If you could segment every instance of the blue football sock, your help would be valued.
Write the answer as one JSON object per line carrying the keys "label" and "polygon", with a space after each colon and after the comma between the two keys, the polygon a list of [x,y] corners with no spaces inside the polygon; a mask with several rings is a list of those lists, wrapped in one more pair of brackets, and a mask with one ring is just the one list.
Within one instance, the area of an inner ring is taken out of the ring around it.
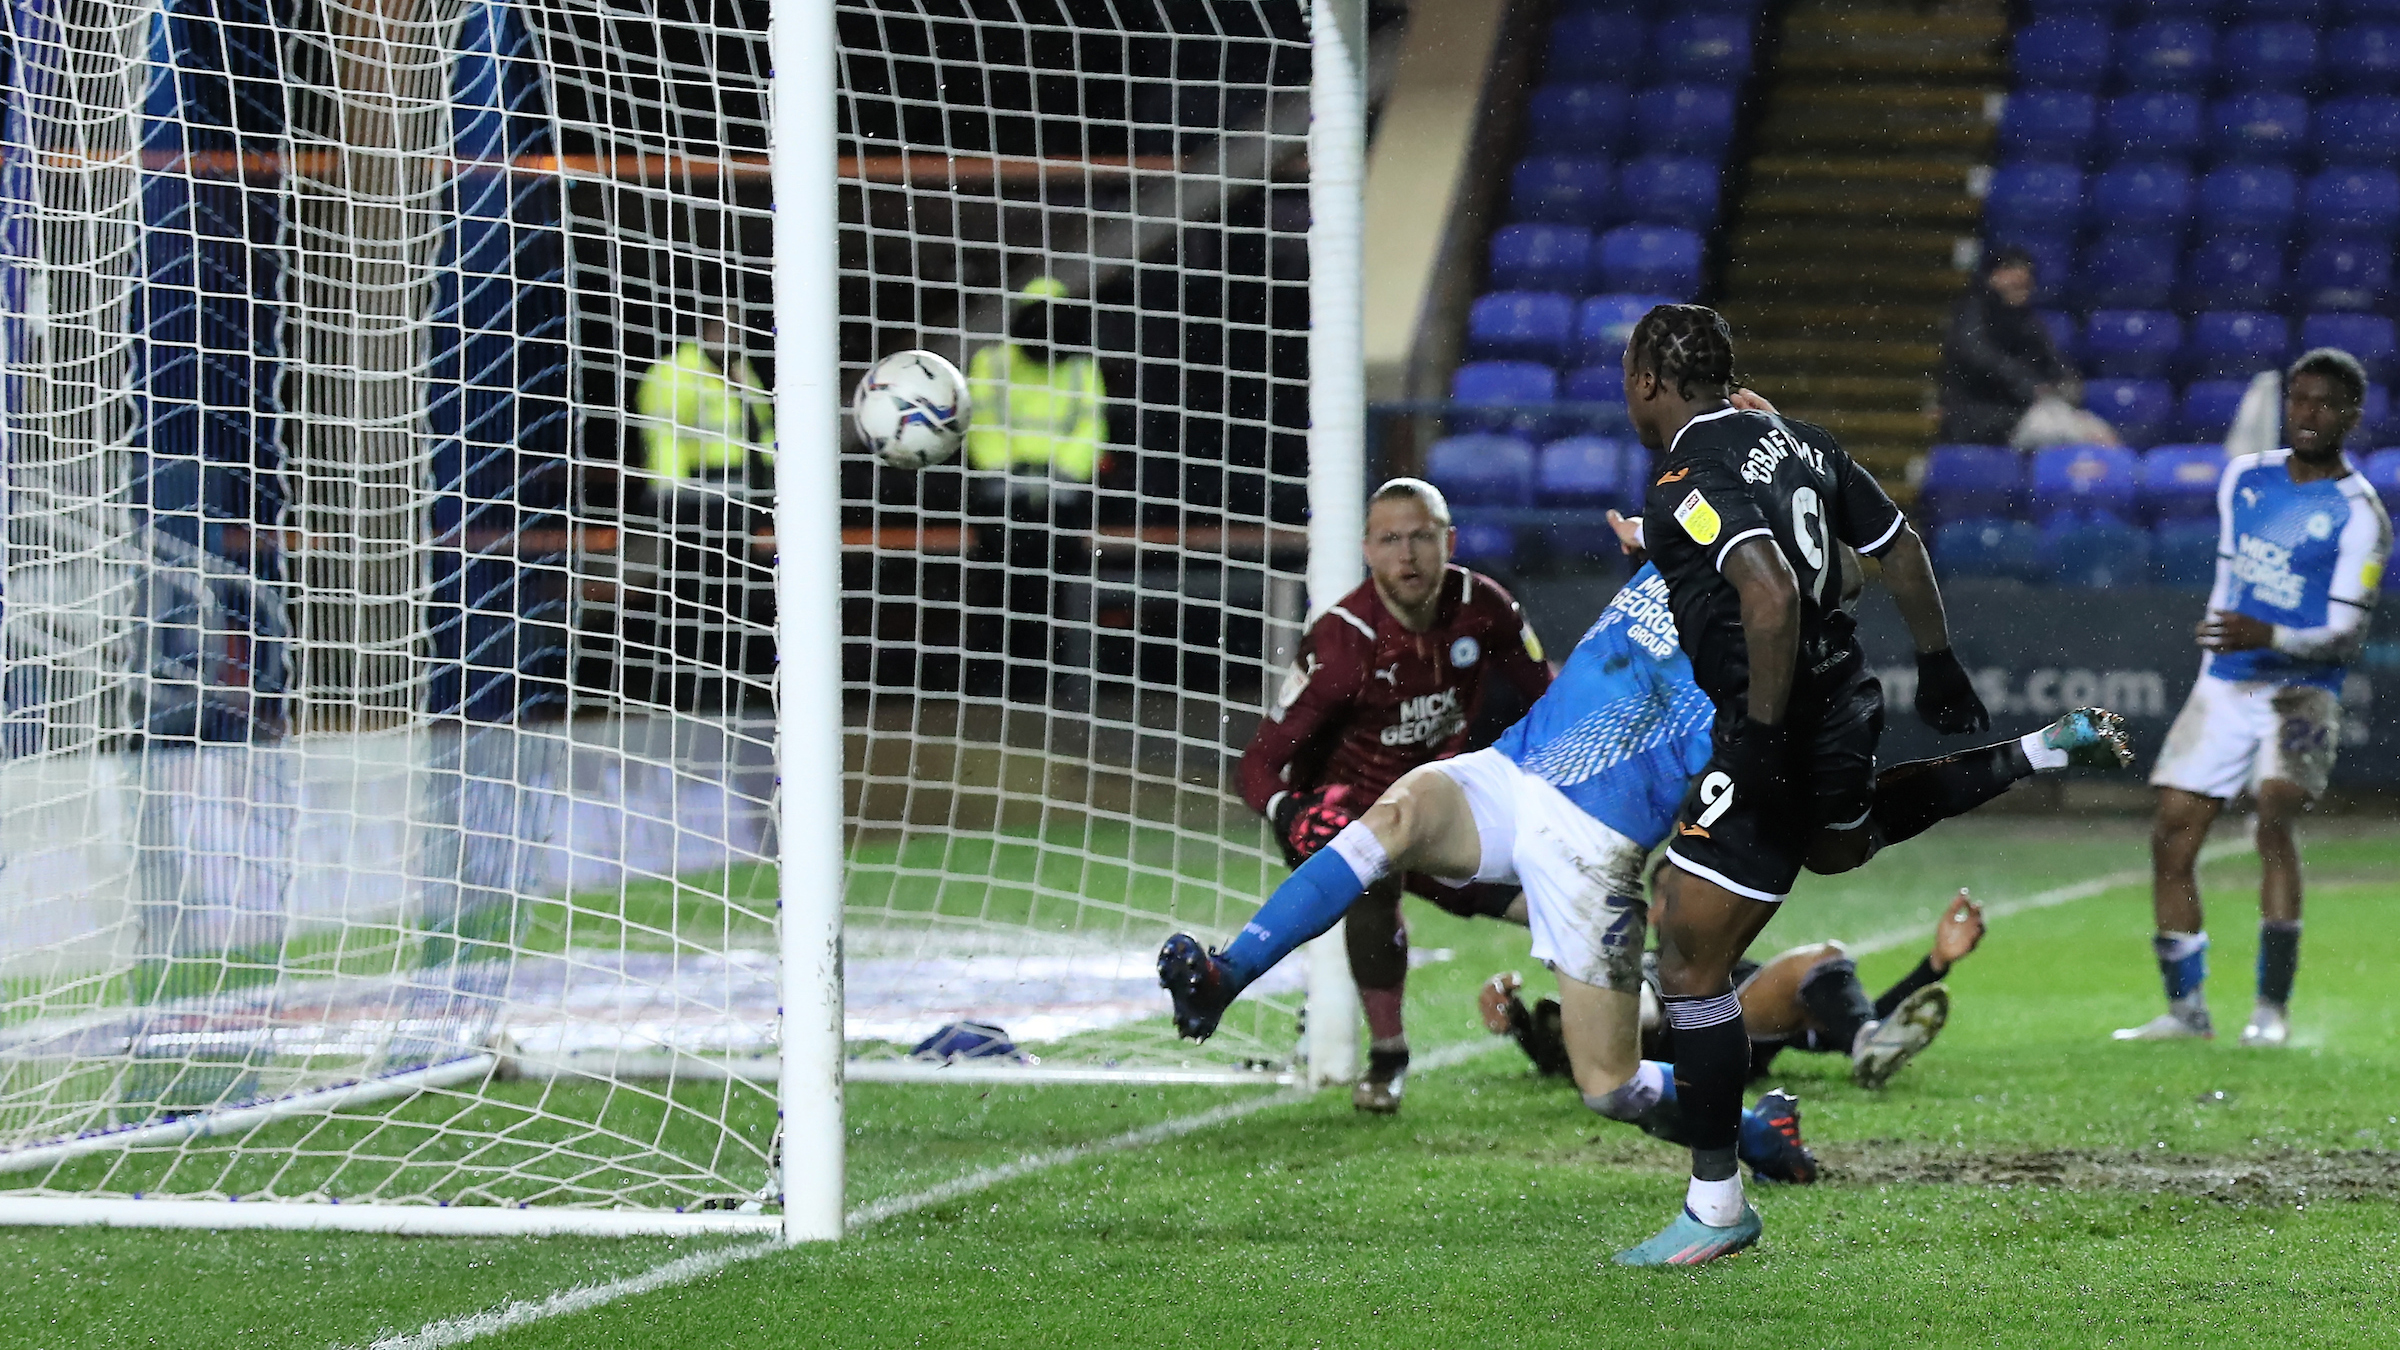
{"label": "blue football sock", "polygon": [[2207,976],[2206,952],[2209,944],[2205,933],[2190,934],[2162,932],[2154,936],[2153,945],[2169,1003],[2179,1003],[2198,994]]}
{"label": "blue football sock", "polygon": [[1247,986],[1303,944],[1332,929],[1369,884],[1359,876],[1341,850],[1327,845],[1303,863],[1276,891],[1218,956],[1233,993]]}

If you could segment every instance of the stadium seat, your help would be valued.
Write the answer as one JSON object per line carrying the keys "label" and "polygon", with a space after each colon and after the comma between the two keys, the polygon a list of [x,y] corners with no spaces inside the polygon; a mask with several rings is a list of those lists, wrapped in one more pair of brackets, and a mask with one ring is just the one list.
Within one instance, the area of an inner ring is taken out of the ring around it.
{"label": "stadium seat", "polygon": [[1598,240],[1596,274],[1602,290],[1672,295],[1687,300],[1701,288],[1702,238],[1691,230],[1633,225],[1609,231]]}
{"label": "stadium seat", "polygon": [[2313,142],[2319,162],[2387,166],[2400,162],[2400,98],[2382,95],[2365,95],[2324,101],[2315,107]]}
{"label": "stadium seat", "polygon": [[2400,448],[2386,448],[2373,451],[2358,460],[2358,467],[2370,486],[2376,491],[2390,513],[2400,517]]}
{"label": "stadium seat", "polygon": [[2377,309],[2392,287],[2392,254],[2389,245],[2379,239],[2329,239],[2312,243],[2303,250],[2293,272],[2291,299],[2297,308],[2322,311],[2368,311]]}
{"label": "stadium seat", "polygon": [[1533,503],[1536,458],[1533,446],[1521,437],[1488,433],[1472,433],[1442,438],[1426,450],[1425,474],[1455,506],[1525,507]]}
{"label": "stadium seat", "polygon": [[1732,88],[1700,85],[1664,85],[1643,90],[1634,97],[1628,144],[1642,153],[1690,154],[1721,158],[1733,136],[1737,101]]}
{"label": "stadium seat", "polygon": [[1578,227],[1543,224],[1518,224],[1501,227],[1493,233],[1490,246],[1490,285],[1501,290],[1558,291],[1577,295],[1589,291],[1594,249],[1592,231]]}
{"label": "stadium seat", "polygon": [[1646,224],[1676,226],[1704,232],[1714,226],[1718,214],[1721,170],[1717,161],[1692,157],[1660,155],[1631,160],[1623,164],[1618,181],[1619,210],[1624,218]]}
{"label": "stadium seat", "polygon": [[2170,312],[2152,310],[2097,310],[2090,315],[2082,335],[2081,358],[2085,374],[2103,377],[2152,377],[2166,375],[2182,343],[2182,327],[2178,318]]}
{"label": "stadium seat", "polygon": [[[1593,297],[1583,302],[1577,315],[1572,359],[1579,365],[1603,366],[1613,372],[1618,370],[1624,349],[1633,328],[1648,311],[1658,305],[1677,302],[1666,297],[1651,295],[1608,294]],[[1621,398],[1621,385],[1615,397]]]}
{"label": "stadium seat", "polygon": [[2177,17],[2146,20],[2117,34],[2115,64],[2123,85],[2129,89],[2191,91],[2206,89],[2215,66],[2216,48],[2214,28],[2203,18]]}
{"label": "stadium seat", "polygon": [[2301,323],[2298,347],[2304,349],[2329,346],[2347,350],[2362,363],[2373,380],[2388,380],[2400,373],[2400,334],[2396,334],[2393,320],[2380,315],[2356,313],[2309,314]]}
{"label": "stadium seat", "polygon": [[2151,531],[2151,558],[2153,578],[2158,584],[2185,587],[2208,587],[2213,585],[2220,531],[2214,520],[2194,519],[2172,519],[2159,521]]}
{"label": "stadium seat", "polygon": [[2238,231],[2263,231],[2280,237],[2288,233],[2299,205],[2299,179],[2290,169],[2274,164],[2234,164],[2217,168],[2204,175],[2198,184],[2196,213],[2202,228],[2209,232]]}
{"label": "stadium seat", "polygon": [[2194,189],[2191,173],[2180,162],[2121,162],[2092,177],[2086,225],[2091,230],[2117,230],[2136,233],[2181,235],[2192,216]]}
{"label": "stadium seat", "polygon": [[2097,126],[2098,104],[2094,95],[2084,91],[2031,89],[2009,94],[2005,106],[1998,140],[2003,161],[2042,160],[2069,162],[2082,160]]}
{"label": "stadium seat", "polygon": [[1538,153],[1597,155],[1614,151],[1624,138],[1630,112],[1630,97],[1624,85],[1608,83],[1551,83],[1535,89],[1527,104],[1527,148]]}
{"label": "stadium seat", "polygon": [[2195,154],[2204,142],[2203,104],[2196,95],[2174,92],[2135,92],[2108,99],[2104,105],[2096,148],[2102,160],[2184,158]]}
{"label": "stadium seat", "polygon": [[2005,238],[2021,234],[2048,234],[2073,233],[2084,203],[2084,179],[2081,171],[2069,164],[2032,162],[2007,165],[1994,172],[1984,205],[1986,226],[1997,236]]}
{"label": "stadium seat", "polygon": [[2193,248],[2186,261],[2184,272],[2190,308],[2251,309],[2273,308],[2280,299],[2284,278],[2283,250],[2275,242],[2241,234],[2210,236]]}
{"label": "stadium seat", "polygon": [[2173,297],[2176,280],[2175,240],[2169,236],[2105,235],[2085,249],[2081,257],[2075,287],[2067,292],[2083,303],[2130,309],[2167,309]]}
{"label": "stadium seat", "polygon": [[2294,93],[2254,92],[2218,99],[2208,105],[2209,149],[2221,159],[2230,161],[2280,163],[2294,157],[2306,144],[2311,110],[2307,98]]}
{"label": "stadium seat", "polygon": [[1552,419],[1542,406],[1556,401],[1558,373],[1549,365],[1522,361],[1482,361],[1465,363],[1454,373],[1451,395],[1453,403],[1467,409],[1455,415],[1459,426],[1481,430],[1508,428],[1537,436],[1550,430]]}
{"label": "stadium seat", "polygon": [[2379,382],[2369,382],[2355,434],[2361,444],[2376,444],[2387,440],[2396,433],[2391,423],[2392,403],[2387,386]]}
{"label": "stadium seat", "polygon": [[1467,327],[1467,351],[1471,358],[1536,361],[1553,366],[1567,360],[1572,338],[1575,302],[1566,295],[1553,292],[1501,292],[1484,295],[1471,305]]}
{"label": "stadium seat", "polygon": [[1451,558],[1460,565],[1485,570],[1508,570],[1515,565],[1517,546],[1516,531],[1507,524],[1479,516],[1470,509],[1457,514],[1454,520],[1456,539]]}
{"label": "stadium seat", "polygon": [[1562,410],[1548,422],[1553,434],[1587,434],[1614,437],[1630,436],[1632,427],[1625,407],[1621,361],[1577,367],[1564,373],[1559,384],[1559,402],[1578,405],[1573,410]]}
{"label": "stadium seat", "polygon": [[1516,221],[1600,228],[1612,222],[1614,164],[1608,159],[1596,157],[1536,155],[1519,162],[1511,177],[1510,216]]}
{"label": "stadium seat", "polygon": [[2012,511],[2022,491],[2023,461],[2016,452],[2001,446],[1940,445],[1928,451],[1919,487],[1918,504],[1930,516],[1943,520],[2005,515]]}
{"label": "stadium seat", "polygon": [[2180,434],[2194,442],[2223,442],[2230,430],[2248,386],[2248,379],[2226,379],[2196,380],[2185,388],[2180,402],[2178,419]]}
{"label": "stadium seat", "polygon": [[2343,18],[2366,20],[2390,18],[2400,18],[2400,0],[2336,0],[2335,9]]}
{"label": "stadium seat", "polygon": [[2400,24],[2372,23],[2339,28],[2327,35],[2324,65],[2326,79],[2334,88],[2349,92],[2390,93],[2400,89]]}
{"label": "stadium seat", "polygon": [[2323,7],[2322,0],[2195,0],[2185,8],[2210,10],[2239,18],[2316,21]]}
{"label": "stadium seat", "polygon": [[2179,444],[2156,447],[2141,456],[2135,497],[2138,512],[2144,519],[2214,518],[2217,486],[2225,460],[2222,444]]}
{"label": "stadium seat", "polygon": [[2021,89],[2095,90],[2104,82],[2112,62],[2113,31],[2107,20],[2092,17],[2054,15],[2037,18],[2016,31],[2011,51],[2016,86]]}
{"label": "stadium seat", "polygon": [[2358,166],[2335,166],[2327,169],[2310,179],[2304,191],[2304,220],[2311,233],[2321,237],[2387,235],[2400,223],[2400,175],[2389,169]]}
{"label": "stadium seat", "polygon": [[[2134,509],[2139,461],[2133,450],[2118,446],[2058,446],[2037,451],[2030,457],[2028,494],[2032,517],[2045,522],[2063,513],[2107,513],[2130,519]],[[2095,409],[2105,415],[2101,396],[2089,399]]]}
{"label": "stadium seat", "polygon": [[1596,436],[1577,436],[1551,442],[1541,450],[1534,492],[1538,504],[1559,506],[1621,507],[1627,503],[1625,443],[1617,439]]}
{"label": "stadium seat", "polygon": [[2055,568],[2051,580],[2062,586],[2100,589],[2144,585],[2152,580],[2149,531],[2119,519],[2069,516],[2052,521],[2046,531]]}
{"label": "stadium seat", "polygon": [[2247,378],[2262,370],[2280,368],[2290,348],[2288,322],[2280,315],[2243,311],[2210,311],[2194,316],[2180,364],[2185,374],[2193,378]]}
{"label": "stadium seat", "polygon": [[1985,517],[1956,520],[1938,527],[1933,542],[1933,553],[1941,575],[2015,580],[2032,583],[2048,582],[2054,570],[2050,541],[2041,529],[2027,522]]}
{"label": "stadium seat", "polygon": [[2076,251],[2069,236],[2021,233],[2002,236],[1995,244],[1999,247],[2011,247],[2023,250],[2033,261],[2036,273],[2034,304],[2043,306],[2056,305],[2059,296],[2073,293],[2072,280],[2075,274]]}
{"label": "stadium seat", "polygon": [[1553,82],[1620,81],[1645,74],[1650,47],[1648,26],[1637,16],[1609,10],[1578,10],[1565,13],[1551,23],[1546,79]]}
{"label": "stadium seat", "polygon": [[[2161,379],[2096,379],[2085,383],[2086,407],[2112,425],[2125,445],[2142,447],[2166,441],[2176,411],[2176,399],[2172,385]],[[2039,499],[2040,486],[2037,482],[2035,498]]]}
{"label": "stadium seat", "polygon": [[2226,33],[2219,50],[2218,73],[2225,88],[2239,92],[2258,90],[2287,91],[2305,87],[2316,74],[2319,61],[2319,41],[2316,29],[2310,24],[2287,20],[2258,20],[2234,25]]}
{"label": "stadium seat", "polygon": [[1666,80],[1737,87],[1749,73],[1751,57],[1751,23],[1746,17],[1680,13],[1659,23],[1652,34],[1653,44],[1651,63]]}
{"label": "stadium seat", "polygon": [[2077,320],[2072,314],[2056,310],[2037,309],[2036,316],[2050,334],[2054,347],[2072,361],[2080,351],[2081,333]]}

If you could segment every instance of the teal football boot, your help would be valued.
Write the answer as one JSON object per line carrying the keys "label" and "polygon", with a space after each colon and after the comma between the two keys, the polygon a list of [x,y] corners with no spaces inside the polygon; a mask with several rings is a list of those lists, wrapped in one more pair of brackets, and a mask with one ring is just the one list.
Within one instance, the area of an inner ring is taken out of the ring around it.
{"label": "teal football boot", "polygon": [[1730,1227],[1714,1227],[1703,1223],[1686,1208],[1658,1234],[1634,1247],[1614,1255],[1614,1264],[1631,1267],[1685,1266],[1702,1264],[1740,1251],[1756,1243],[1763,1233],[1763,1223],[1755,1209],[1745,1201],[1741,1217]]}
{"label": "teal football boot", "polygon": [[2069,711],[2040,732],[2041,743],[2051,748],[2065,752],[2073,766],[2120,769],[2130,766],[2135,756],[2126,737],[2124,719],[2119,714],[2102,708],[2086,707]]}

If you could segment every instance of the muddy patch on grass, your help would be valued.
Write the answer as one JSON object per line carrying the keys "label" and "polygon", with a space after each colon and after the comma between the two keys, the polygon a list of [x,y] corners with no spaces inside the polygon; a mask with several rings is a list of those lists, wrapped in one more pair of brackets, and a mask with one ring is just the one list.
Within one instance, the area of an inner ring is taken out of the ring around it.
{"label": "muddy patch on grass", "polygon": [[2287,1150],[2244,1158],[2128,1151],[2061,1150],[1979,1153],[1934,1149],[1899,1141],[1872,1141],[1818,1149],[1824,1182],[1861,1186],[1897,1183],[2151,1192],[2233,1201],[2284,1203],[2339,1199],[2400,1199],[2400,1150],[2318,1151]]}

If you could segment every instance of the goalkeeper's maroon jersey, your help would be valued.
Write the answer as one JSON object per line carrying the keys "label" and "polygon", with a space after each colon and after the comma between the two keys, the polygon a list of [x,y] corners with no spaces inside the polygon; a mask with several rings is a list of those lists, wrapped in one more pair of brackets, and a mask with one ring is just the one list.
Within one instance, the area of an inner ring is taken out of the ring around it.
{"label": "goalkeeper's maroon jersey", "polygon": [[1369,803],[1410,769],[1461,751],[1488,677],[1504,678],[1531,703],[1551,680],[1539,642],[1511,595],[1489,578],[1454,565],[1447,568],[1436,618],[1424,633],[1410,633],[1386,608],[1370,579],[1317,619],[1304,638],[1293,669],[1242,758],[1240,783],[1248,805],[1265,815],[1276,793],[1339,784],[1362,790]]}

